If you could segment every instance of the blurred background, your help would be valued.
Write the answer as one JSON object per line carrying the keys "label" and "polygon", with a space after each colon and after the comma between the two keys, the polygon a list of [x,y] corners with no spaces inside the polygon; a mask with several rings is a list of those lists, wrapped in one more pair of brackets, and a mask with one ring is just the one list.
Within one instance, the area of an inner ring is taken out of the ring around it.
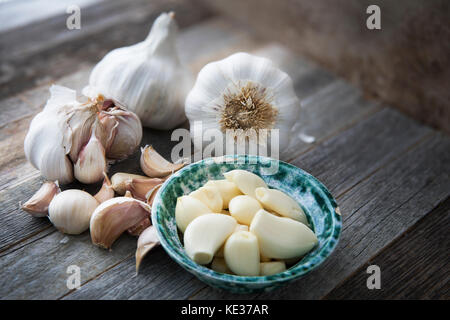
{"label": "blurred background", "polygon": [[[285,0],[281,1],[263,0],[137,0],[133,1],[73,0],[1,0],[0,5],[0,94],[3,98],[48,81],[74,72],[84,65],[95,63],[107,52],[113,48],[131,44],[141,40],[145,37],[153,20],[161,11],[174,10],[181,29],[194,25],[211,17],[222,16],[236,24],[240,28],[265,41],[276,41],[359,87],[367,98],[380,100],[422,122],[450,133],[450,2],[446,0],[400,0],[396,1],[382,0]],[[381,10],[381,30],[369,30],[366,26],[367,17],[366,8],[372,4],[378,5]],[[68,30],[65,26],[69,14],[65,11],[71,4],[81,7],[81,30]]]}

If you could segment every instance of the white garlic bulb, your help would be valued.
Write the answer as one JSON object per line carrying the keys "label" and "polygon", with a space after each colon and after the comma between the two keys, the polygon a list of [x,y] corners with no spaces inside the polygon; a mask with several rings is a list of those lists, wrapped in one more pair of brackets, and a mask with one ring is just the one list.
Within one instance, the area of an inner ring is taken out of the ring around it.
{"label": "white garlic bulb", "polygon": [[107,170],[107,159],[123,159],[130,155],[138,146],[142,138],[142,128],[139,118],[133,113],[124,109],[112,101],[99,97],[84,103],[77,101],[75,91],[61,86],[53,85],[50,89],[51,96],[43,110],[33,118],[24,142],[25,155],[34,167],[40,170],[42,175],[49,180],[57,180],[62,184],[71,183],[75,178],[84,183],[93,183],[103,179],[103,172]]}
{"label": "white garlic bulb", "polygon": [[59,231],[69,234],[79,234],[85,231],[89,228],[91,216],[94,211],[99,204],[97,200],[87,192],[74,189],[66,190],[56,195],[50,203],[48,210],[50,220]]}
{"label": "white garlic bulb", "polygon": [[227,129],[235,130],[242,129],[241,135],[252,136],[251,128],[258,134],[260,129],[279,129],[279,150],[283,150],[289,144],[289,134],[292,127],[297,120],[300,108],[300,102],[295,94],[292,80],[286,73],[278,69],[270,60],[245,53],[236,53],[224,59],[207,64],[200,71],[194,86],[187,97],[185,105],[186,114],[190,123],[191,135],[195,148],[200,150],[210,143],[207,139],[202,138],[206,130],[216,129],[222,133],[224,141]]}
{"label": "white garlic bulb", "polygon": [[116,49],[108,53],[95,67],[90,75],[89,84],[82,92],[87,96],[93,98],[100,94],[109,99],[113,99],[138,115],[144,126],[157,129],[170,129],[186,120],[184,109],[184,101],[192,83],[192,78],[187,69],[180,63],[176,48],[177,27],[173,12],[162,14],[156,19],[148,36],[143,42],[131,46]]}

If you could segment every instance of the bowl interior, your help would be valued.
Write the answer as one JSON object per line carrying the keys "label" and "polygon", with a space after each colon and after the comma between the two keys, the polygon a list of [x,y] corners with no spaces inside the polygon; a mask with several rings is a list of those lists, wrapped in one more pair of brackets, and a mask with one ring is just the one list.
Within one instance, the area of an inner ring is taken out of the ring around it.
{"label": "bowl interior", "polygon": [[[283,282],[300,276],[316,267],[327,258],[336,246],[341,232],[341,217],[335,201],[323,184],[306,172],[294,166],[274,159],[259,156],[237,155],[231,155],[218,158],[209,158],[189,165],[172,175],[159,190],[154,200],[152,212],[152,221],[156,228],[163,247],[172,258],[190,272],[198,276],[203,280],[223,281],[238,283],[264,283],[276,281]],[[187,256],[179,237],[175,221],[175,211],[176,201],[179,196],[186,195],[200,187],[209,180],[224,179],[223,173],[235,169],[241,169],[250,171],[262,177],[269,187],[278,189],[288,194],[298,202],[304,211],[319,241],[318,246],[285,272],[270,276],[248,277],[225,274],[216,272],[206,267],[197,264]],[[277,166],[276,174],[271,174],[274,167]]]}

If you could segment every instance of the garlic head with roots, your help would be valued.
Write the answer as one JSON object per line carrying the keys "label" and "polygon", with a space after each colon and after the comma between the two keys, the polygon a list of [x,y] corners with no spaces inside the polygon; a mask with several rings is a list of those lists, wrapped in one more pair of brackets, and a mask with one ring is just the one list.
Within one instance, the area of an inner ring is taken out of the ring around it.
{"label": "garlic head with roots", "polygon": [[191,137],[197,150],[201,150],[209,144],[208,140],[202,138],[207,130],[214,129],[222,135],[224,141],[227,130],[235,130],[234,142],[239,142],[240,137],[260,145],[270,145],[270,131],[267,132],[267,141],[261,141],[265,136],[261,130],[279,129],[279,150],[283,150],[288,144],[291,129],[297,120],[301,106],[300,102],[295,93],[292,80],[287,74],[279,69],[268,59],[240,52],[219,61],[209,63],[201,69],[194,86],[187,96],[185,104],[185,111],[190,123]]}
{"label": "garlic head with roots", "polygon": [[107,162],[111,160],[119,160],[127,157],[134,152],[139,145],[142,138],[142,126],[138,117],[112,100],[106,100],[101,96],[83,103],[77,100],[76,91],[61,86],[53,85],[50,89],[51,96],[43,110],[34,117],[31,123],[24,142],[24,149],[26,157],[34,167],[38,169],[47,180],[56,180],[63,185],[72,182],[75,178],[83,183],[93,183],[103,179],[103,172],[107,171]]}
{"label": "garlic head with roots", "polygon": [[190,72],[180,63],[176,48],[177,28],[173,12],[163,13],[155,20],[150,32],[145,40],[135,45],[115,49],[107,54],[93,69],[89,79],[89,85],[84,88],[83,92],[86,96],[94,98],[99,94],[119,102],[129,110],[137,114],[142,122],[143,126],[158,129],[171,129],[185,121],[184,103],[187,93],[190,89],[193,81]]}

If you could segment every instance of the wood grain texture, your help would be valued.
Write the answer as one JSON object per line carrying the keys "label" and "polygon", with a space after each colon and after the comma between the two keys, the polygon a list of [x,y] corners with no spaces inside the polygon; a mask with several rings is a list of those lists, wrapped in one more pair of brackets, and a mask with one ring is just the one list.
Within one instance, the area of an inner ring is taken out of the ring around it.
{"label": "wood grain texture", "polygon": [[194,0],[185,1],[177,0],[159,0],[153,1],[139,0],[131,2],[112,0],[95,4],[82,10],[82,24],[80,30],[67,30],[66,21],[68,15],[64,12],[55,17],[4,33],[0,37],[0,44],[1,70],[4,71],[0,79],[0,97],[5,97],[78,71],[81,63],[94,63],[111,49],[136,43],[145,39],[150,29],[152,21],[162,12],[172,10],[178,13],[177,21],[181,28],[191,25],[213,15],[204,5]]}
{"label": "wood grain texture", "polygon": [[[380,253],[373,257],[347,279],[327,295],[325,299],[443,299],[448,300],[450,296],[450,259],[448,254],[450,249],[450,240],[448,236],[448,229],[450,225],[450,197],[437,207],[406,232],[403,236],[386,247]],[[368,290],[366,284],[369,275],[366,271],[369,265],[376,265],[380,267],[381,273],[381,288],[377,290]]]}
{"label": "wood grain texture", "polygon": [[[206,287],[192,298],[199,299],[266,298],[291,299],[317,299],[322,297],[379,251],[404,232],[448,196],[450,188],[450,139],[435,132],[432,136],[406,149],[404,154],[391,155],[391,161],[384,160],[384,165],[376,169],[367,167],[364,176],[360,176],[358,183],[349,189],[336,185],[334,189],[343,217],[343,229],[341,239],[333,255],[318,268],[302,279],[278,291],[254,296],[246,296],[232,295]],[[333,172],[349,167],[354,169],[353,175],[359,176],[362,169],[352,158],[352,154],[356,153],[357,148],[346,154],[351,156],[346,162],[341,158],[339,163],[344,167],[330,170],[329,182],[333,187]],[[334,145],[341,139],[352,145],[351,132],[360,140],[363,133],[356,128],[335,138]],[[381,138],[380,133],[364,140],[364,145],[370,145],[374,148],[381,148],[378,144],[373,142]],[[303,158],[316,156],[325,153],[319,147],[310,154],[305,154]],[[317,169],[311,167],[310,173],[318,175]],[[322,180],[327,180],[329,176],[322,173]],[[370,127],[367,123],[359,129]],[[328,154],[329,159],[338,154]],[[343,184],[348,186],[348,181],[343,180]],[[391,147],[396,150],[396,143]],[[322,147],[327,148],[329,142]],[[335,152],[340,152],[338,148]]]}

